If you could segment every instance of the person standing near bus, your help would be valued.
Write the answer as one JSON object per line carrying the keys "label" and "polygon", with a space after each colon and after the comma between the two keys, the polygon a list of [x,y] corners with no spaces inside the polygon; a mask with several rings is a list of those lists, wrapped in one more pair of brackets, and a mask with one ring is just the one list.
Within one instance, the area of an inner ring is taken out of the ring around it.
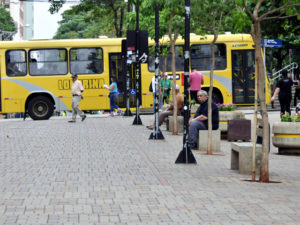
{"label": "person standing near bus", "polygon": [[110,86],[104,85],[105,88],[109,90],[110,106],[110,115],[107,117],[114,117],[114,109],[117,109],[119,115],[122,115],[123,113],[123,112],[116,104],[118,94],[118,90],[117,86],[116,79],[113,75],[111,78],[111,82]]}
{"label": "person standing near bus", "polygon": [[271,102],[275,102],[274,101],[278,93],[279,95],[279,100],[281,109],[280,112],[281,114],[285,114],[286,112],[291,115],[290,105],[291,103],[292,97],[291,88],[293,85],[293,80],[289,77],[288,76],[288,72],[285,68],[282,72],[282,76],[283,76],[278,82],[274,93],[271,99]]}
{"label": "person standing near bus", "polygon": [[170,98],[171,82],[169,78],[168,79],[168,74],[166,73],[165,72],[162,78],[161,77],[160,86],[160,95],[162,99],[162,104],[168,104],[169,98]]}
{"label": "person standing near bus", "polygon": [[191,100],[195,100],[197,104],[198,103],[197,96],[197,92],[201,90],[201,86],[204,82],[204,78],[202,73],[199,72],[194,68],[193,67],[189,76],[190,80],[190,90]]}
{"label": "person standing near bus", "polygon": [[77,74],[73,74],[72,77],[73,84],[72,87],[72,120],[68,121],[69,122],[76,122],[76,116],[78,113],[80,117],[82,122],[86,119],[86,115],[80,110],[79,105],[80,102],[83,98],[82,93],[84,90],[81,81],[78,80],[78,78]]}

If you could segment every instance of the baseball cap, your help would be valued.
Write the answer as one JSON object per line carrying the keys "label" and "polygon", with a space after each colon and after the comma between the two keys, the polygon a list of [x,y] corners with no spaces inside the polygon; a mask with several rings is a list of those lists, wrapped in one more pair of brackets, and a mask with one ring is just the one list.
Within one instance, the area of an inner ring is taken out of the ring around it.
{"label": "baseball cap", "polygon": [[72,78],[76,78],[77,76],[77,74],[72,74]]}
{"label": "baseball cap", "polygon": [[176,90],[180,90],[180,89],[179,85],[176,85]]}

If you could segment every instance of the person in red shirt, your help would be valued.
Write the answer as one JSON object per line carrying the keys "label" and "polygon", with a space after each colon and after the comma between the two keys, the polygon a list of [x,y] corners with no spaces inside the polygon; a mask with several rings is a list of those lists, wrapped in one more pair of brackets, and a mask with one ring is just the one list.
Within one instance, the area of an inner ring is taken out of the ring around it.
{"label": "person in red shirt", "polygon": [[200,89],[201,91],[201,86],[204,82],[204,78],[202,73],[198,72],[195,68],[192,68],[192,72],[191,72],[189,77],[190,79],[190,90],[191,100],[196,100],[194,101],[198,102],[197,97],[197,93]]}

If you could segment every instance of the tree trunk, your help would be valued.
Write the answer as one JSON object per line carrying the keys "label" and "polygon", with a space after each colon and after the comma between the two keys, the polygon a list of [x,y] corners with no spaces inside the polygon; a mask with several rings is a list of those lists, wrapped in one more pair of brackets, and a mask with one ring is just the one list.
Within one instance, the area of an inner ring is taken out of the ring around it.
{"label": "tree trunk", "polygon": [[170,16],[169,28],[169,32],[168,33],[171,44],[172,61],[171,63],[173,78],[173,83],[172,94],[174,107],[173,110],[173,133],[171,134],[176,135],[178,135],[178,131],[177,114],[177,108],[176,91],[175,93],[176,85],[176,71],[175,56],[176,58],[175,51],[175,43],[177,38],[178,30],[179,29],[175,29],[174,36],[172,36],[172,29],[173,13],[171,13]]}
{"label": "tree trunk", "polygon": [[210,43],[211,55],[211,60],[210,79],[210,84],[209,91],[208,96],[209,94],[208,103],[208,134],[207,149],[207,153],[208,155],[212,155],[212,102],[213,84],[213,76],[215,64],[215,55],[214,46],[218,36],[215,31],[214,34],[214,38],[212,42]]}
{"label": "tree trunk", "polygon": [[176,74],[175,53],[175,42],[174,38],[171,42],[172,60],[172,73],[173,75],[172,94],[174,106],[173,113],[173,127],[174,127],[173,131],[173,135],[178,135],[178,131],[177,114],[177,110],[178,112],[177,106],[176,91],[175,93],[176,85]]}
{"label": "tree trunk", "polygon": [[260,179],[258,179],[262,182],[269,182],[269,147],[270,149],[269,142],[269,124],[267,108],[265,100],[265,71],[263,59],[261,51],[261,32],[260,21],[256,21],[254,24],[254,35],[252,34],[253,39],[255,43],[255,63],[257,63],[258,67],[258,75],[257,73],[258,79],[258,98],[259,100],[263,123],[263,133],[262,154],[262,158],[260,172]]}

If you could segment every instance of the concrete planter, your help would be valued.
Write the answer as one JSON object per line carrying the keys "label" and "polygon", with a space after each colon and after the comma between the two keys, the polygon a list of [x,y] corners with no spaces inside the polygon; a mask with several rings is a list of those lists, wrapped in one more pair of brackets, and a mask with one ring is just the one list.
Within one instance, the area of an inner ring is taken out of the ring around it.
{"label": "concrete planter", "polygon": [[300,122],[276,122],[273,124],[272,131],[273,135],[272,140],[274,146],[279,148],[278,149],[279,154],[290,153],[295,153],[300,154]]}
{"label": "concrete planter", "polygon": [[219,129],[223,132],[227,132],[228,128],[228,120],[241,119],[245,119],[245,115],[244,112],[238,111],[219,111]]}

